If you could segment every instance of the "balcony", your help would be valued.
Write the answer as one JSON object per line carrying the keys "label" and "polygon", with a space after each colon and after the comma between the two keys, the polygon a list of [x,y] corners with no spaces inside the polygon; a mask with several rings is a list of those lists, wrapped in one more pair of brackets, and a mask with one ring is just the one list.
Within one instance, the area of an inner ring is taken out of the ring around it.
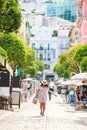
{"label": "balcony", "polygon": [[83,20],[82,16],[81,18],[80,16],[77,20],[77,28],[80,28]]}
{"label": "balcony", "polygon": [[77,20],[77,27],[80,28],[82,24],[83,20],[86,21],[87,21],[87,16],[81,16],[83,17],[79,17]]}

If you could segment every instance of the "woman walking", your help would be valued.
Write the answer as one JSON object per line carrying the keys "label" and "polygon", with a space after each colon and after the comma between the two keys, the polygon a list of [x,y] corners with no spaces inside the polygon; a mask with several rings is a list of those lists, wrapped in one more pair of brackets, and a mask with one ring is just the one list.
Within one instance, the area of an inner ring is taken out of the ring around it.
{"label": "woman walking", "polygon": [[40,115],[44,116],[45,111],[46,107],[47,96],[49,91],[56,96],[58,96],[56,94],[49,90],[49,87],[46,80],[43,80],[38,88],[36,94],[37,92],[39,100],[40,106]]}

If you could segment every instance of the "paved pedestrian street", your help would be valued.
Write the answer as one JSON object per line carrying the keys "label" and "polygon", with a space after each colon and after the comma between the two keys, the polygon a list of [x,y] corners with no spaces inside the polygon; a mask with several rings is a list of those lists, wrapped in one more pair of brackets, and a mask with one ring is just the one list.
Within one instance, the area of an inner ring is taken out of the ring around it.
{"label": "paved pedestrian street", "polygon": [[44,117],[40,116],[39,111],[39,103],[36,105],[32,104],[31,100],[27,102],[22,105],[20,110],[16,108],[15,107],[15,111],[10,113],[10,114],[0,117],[0,130],[87,130],[87,111],[75,111],[74,107],[69,105],[70,104],[65,104],[63,103],[60,95],[56,96],[58,97],[52,96],[52,100],[47,102],[47,106],[45,115]]}

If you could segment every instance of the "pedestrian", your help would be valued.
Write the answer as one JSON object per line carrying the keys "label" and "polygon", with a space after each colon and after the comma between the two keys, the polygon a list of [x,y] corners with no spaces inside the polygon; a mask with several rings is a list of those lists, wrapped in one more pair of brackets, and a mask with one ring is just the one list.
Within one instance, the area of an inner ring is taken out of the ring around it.
{"label": "pedestrian", "polygon": [[46,80],[43,80],[38,88],[36,92],[38,95],[40,106],[40,115],[44,116],[45,111],[46,107],[47,98],[48,92],[50,92],[56,96],[58,96],[56,94],[49,90],[49,85],[48,85]]}
{"label": "pedestrian", "polygon": [[48,96],[49,96],[49,100],[51,100],[52,94],[51,92],[55,91],[54,90],[54,86],[50,86],[52,87],[49,87]]}
{"label": "pedestrian", "polygon": [[76,89],[76,94],[78,102],[80,102],[80,87],[78,85]]}

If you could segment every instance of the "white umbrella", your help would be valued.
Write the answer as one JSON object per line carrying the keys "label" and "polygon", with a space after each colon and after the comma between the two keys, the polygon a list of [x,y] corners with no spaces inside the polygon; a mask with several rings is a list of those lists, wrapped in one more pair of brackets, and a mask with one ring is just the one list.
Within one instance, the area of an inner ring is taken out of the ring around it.
{"label": "white umbrella", "polygon": [[75,80],[69,80],[61,82],[61,84],[59,85],[64,86],[73,86],[82,85],[82,82]]}
{"label": "white umbrella", "polygon": [[77,74],[72,76],[71,79],[72,80],[87,80],[87,73],[79,73]]}
{"label": "white umbrella", "polygon": [[31,78],[27,78],[22,80],[24,82],[31,81],[29,82],[33,82],[36,81]]}
{"label": "white umbrella", "polygon": [[61,84],[59,85],[64,86],[73,86],[77,85],[75,80],[74,82],[73,80],[71,81],[72,80],[69,80],[61,82]]}

